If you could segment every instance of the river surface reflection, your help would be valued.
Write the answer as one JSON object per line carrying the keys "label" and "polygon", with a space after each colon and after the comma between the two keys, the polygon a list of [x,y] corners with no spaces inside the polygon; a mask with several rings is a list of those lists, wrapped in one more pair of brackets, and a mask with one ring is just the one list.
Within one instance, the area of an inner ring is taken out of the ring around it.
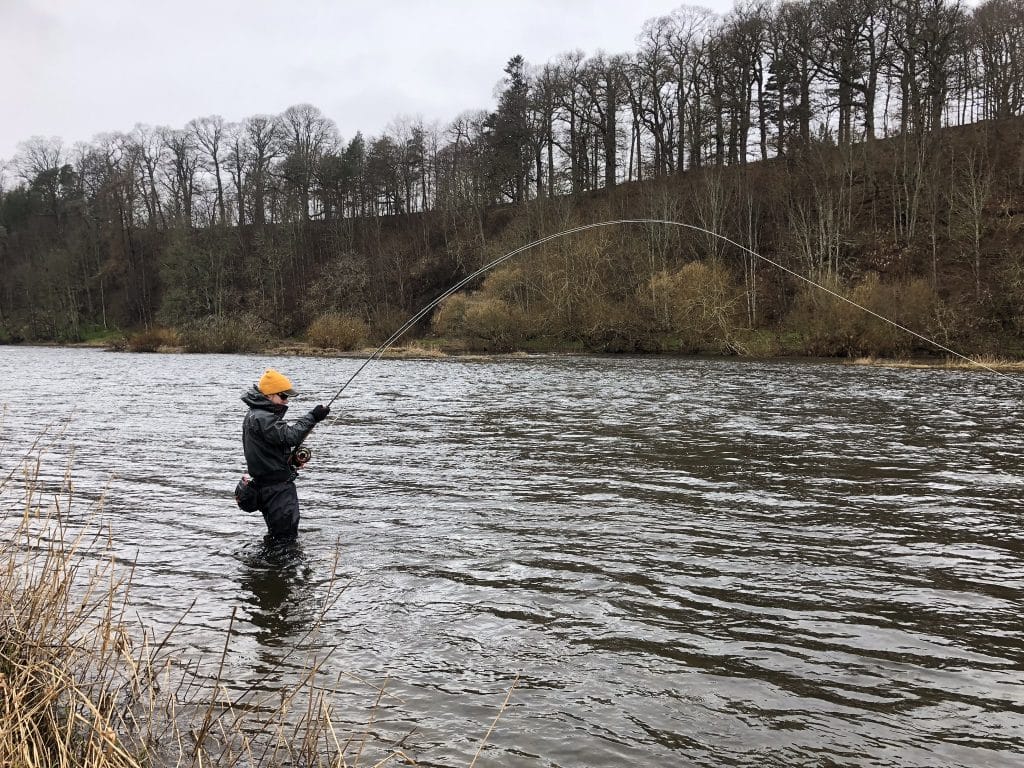
{"label": "river surface reflection", "polygon": [[0,466],[5,475],[49,424],[47,480],[58,487],[70,456],[76,496],[103,502],[118,550],[135,562],[134,602],[143,621],[168,630],[195,601],[173,638],[199,664],[217,665],[233,610],[236,633],[225,660],[233,686],[278,686],[330,651],[329,672],[346,681],[336,703],[349,724],[365,723],[385,679],[388,692],[375,712],[374,729],[424,765],[468,765],[518,672],[519,681],[481,759],[501,766],[750,765],[1010,766],[1020,764],[1024,750],[1024,561],[1020,380],[970,372],[881,369],[797,362],[538,357],[504,360],[380,361],[361,374],[310,439],[314,459],[299,481],[304,521],[293,552],[266,551],[261,518],[236,509],[229,491],[242,470],[240,393],[270,364],[284,370],[307,396],[292,403],[299,413],[330,397],[361,361],[228,356],[130,355],[88,350],[0,348],[0,366],[18,391],[6,393]]}

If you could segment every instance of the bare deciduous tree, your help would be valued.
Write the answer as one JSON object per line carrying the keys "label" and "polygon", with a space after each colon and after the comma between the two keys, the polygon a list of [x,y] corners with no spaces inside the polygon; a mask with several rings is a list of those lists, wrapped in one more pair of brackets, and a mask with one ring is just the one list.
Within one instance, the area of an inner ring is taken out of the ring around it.
{"label": "bare deciduous tree", "polygon": [[300,104],[288,108],[281,116],[281,146],[285,157],[282,170],[286,182],[294,191],[297,197],[298,212],[302,220],[308,220],[311,215],[312,188],[317,165],[323,153],[336,149],[337,139],[337,130],[332,120],[325,117],[317,107],[309,104]]}
{"label": "bare deciduous tree", "polygon": [[1024,109],[1024,2],[1020,0],[988,0],[975,10],[972,27],[974,44],[978,52],[980,63],[985,117],[1002,119],[1021,114]]}
{"label": "bare deciduous tree", "polygon": [[280,154],[280,140],[282,133],[281,125],[276,118],[266,115],[257,115],[247,119],[243,125],[247,148],[246,165],[252,202],[252,220],[256,225],[266,224],[267,204],[272,178],[272,164]]}
{"label": "bare deciduous tree", "polygon": [[199,165],[198,145],[190,131],[165,128],[160,130],[163,143],[168,155],[168,165],[164,169],[163,182],[172,199],[172,205],[178,224],[187,228],[193,226],[194,204],[197,187],[197,172]]}
{"label": "bare deciduous tree", "polygon": [[220,115],[212,115],[207,117],[197,118],[189,122],[187,127],[192,133],[198,145],[205,152],[202,159],[205,169],[214,175],[216,195],[216,204],[220,223],[225,224],[227,220],[222,172],[225,138],[225,121]]}
{"label": "bare deciduous tree", "polygon": [[982,252],[981,245],[985,223],[985,209],[991,197],[994,179],[990,162],[976,151],[972,150],[955,160],[951,181],[951,226],[954,230],[954,237],[966,246],[965,256],[969,259],[974,277],[976,301],[981,302],[983,298],[982,269]]}

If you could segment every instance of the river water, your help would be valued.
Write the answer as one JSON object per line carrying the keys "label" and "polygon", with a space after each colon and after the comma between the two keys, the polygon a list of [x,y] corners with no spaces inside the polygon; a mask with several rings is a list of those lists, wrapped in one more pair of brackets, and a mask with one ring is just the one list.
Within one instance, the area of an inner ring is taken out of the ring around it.
{"label": "river water", "polygon": [[172,639],[199,667],[217,665],[232,611],[235,631],[224,662],[230,686],[283,684],[332,647],[325,670],[346,683],[336,696],[341,719],[355,726],[372,718],[375,737],[395,740],[422,765],[468,765],[518,674],[520,677],[477,765],[524,766],[1012,766],[1024,760],[1024,533],[1022,529],[1022,380],[978,372],[885,369],[810,363],[571,357],[375,362],[356,379],[308,441],[315,457],[298,482],[303,514],[298,557],[279,569],[261,558],[262,520],[237,510],[229,491],[242,470],[240,394],[271,364],[287,373],[307,397],[292,402],[295,414],[329,398],[361,361],[312,358],[116,354],[94,350],[0,348],[5,382],[0,468],[5,475],[44,430],[48,482],[59,483],[69,458],[77,498],[99,499],[119,552],[136,562],[133,596],[140,618],[160,630],[185,617]]}

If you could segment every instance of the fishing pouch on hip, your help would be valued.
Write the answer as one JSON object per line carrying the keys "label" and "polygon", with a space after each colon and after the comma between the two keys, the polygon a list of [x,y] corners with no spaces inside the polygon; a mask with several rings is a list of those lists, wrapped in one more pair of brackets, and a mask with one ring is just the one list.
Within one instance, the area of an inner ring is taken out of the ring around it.
{"label": "fishing pouch on hip", "polygon": [[243,475],[237,484],[234,492],[236,502],[239,508],[247,512],[252,512],[257,511],[259,502],[258,497],[258,490],[256,485],[247,475]]}

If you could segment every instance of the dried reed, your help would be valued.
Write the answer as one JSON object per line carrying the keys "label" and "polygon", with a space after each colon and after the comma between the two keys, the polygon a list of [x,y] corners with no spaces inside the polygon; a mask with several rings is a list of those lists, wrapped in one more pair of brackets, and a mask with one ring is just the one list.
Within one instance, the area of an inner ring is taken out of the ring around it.
{"label": "dried reed", "polygon": [[[82,511],[73,495],[70,471],[56,489],[47,488],[39,473],[45,448],[38,439],[28,452],[13,459],[18,466],[0,479],[0,766],[16,768],[111,768],[320,766],[338,768],[396,763],[416,764],[402,748],[411,734],[392,742],[372,730],[383,698],[401,700],[354,675],[345,675],[376,695],[366,723],[350,735],[342,735],[332,705],[343,675],[326,684],[324,671],[333,649],[307,663],[298,683],[282,688],[279,671],[318,630],[345,586],[338,584],[336,559],[326,594],[305,636],[244,690],[230,690],[223,677],[236,617],[233,610],[214,677],[202,673],[199,660],[177,661],[178,648],[172,638],[188,612],[160,639],[134,616],[130,600],[134,565],[117,561],[110,532],[101,524],[103,500]],[[508,701],[508,695],[473,759],[474,765]]]}
{"label": "dried reed", "polygon": [[[240,693],[229,693],[223,677],[232,631],[229,627],[215,678],[201,675],[198,663],[175,661],[172,637],[181,620],[160,640],[132,617],[130,598],[133,566],[118,563],[109,533],[100,525],[102,502],[86,512],[73,511],[69,480],[54,494],[40,478],[41,449],[33,456],[21,457],[19,467],[0,479],[0,690],[0,765],[21,768],[152,768],[156,766],[355,766],[364,750],[373,716],[362,735],[340,738],[331,703],[336,688],[322,684],[325,657],[313,660],[298,683],[289,688],[263,685],[265,676]],[[412,761],[400,748],[376,743],[377,762]],[[339,590],[325,601],[309,633],[315,632]]]}

